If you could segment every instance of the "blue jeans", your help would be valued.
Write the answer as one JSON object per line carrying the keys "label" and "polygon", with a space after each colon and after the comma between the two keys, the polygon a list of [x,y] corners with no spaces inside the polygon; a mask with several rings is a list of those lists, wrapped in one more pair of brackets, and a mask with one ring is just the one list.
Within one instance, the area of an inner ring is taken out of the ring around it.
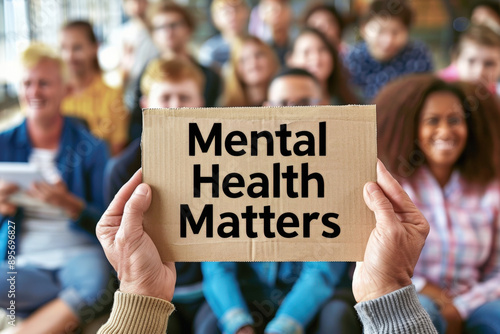
{"label": "blue jeans", "polygon": [[[100,248],[96,244],[96,248],[75,257],[69,261],[63,266],[55,270],[42,269],[34,266],[17,266],[15,278],[15,296],[16,314],[22,317],[26,317],[51,300],[58,298],[62,300],[73,310],[76,315],[81,316],[80,311],[96,302],[99,297],[106,291],[110,276],[110,266]],[[5,309],[9,307],[11,299],[7,296],[11,284],[6,280],[12,275],[6,275],[10,271],[6,261],[1,261],[0,266],[0,307]]]}
{"label": "blue jeans", "polygon": [[[464,319],[464,333],[471,334],[496,334],[500,333],[500,300],[496,300],[484,304],[471,313],[467,319]],[[442,316],[436,304],[428,297],[423,295],[419,295],[420,302],[429,315],[434,325],[439,333],[445,333],[447,325],[445,320]]]}
{"label": "blue jeans", "polygon": [[[355,301],[351,291],[339,289],[330,300],[326,302],[310,325],[306,328],[305,333],[312,334],[332,334],[339,333],[362,334],[362,329],[354,308]],[[194,334],[218,334],[222,333],[218,326],[217,318],[207,302],[199,310],[194,322]],[[274,314],[262,314],[262,310],[253,307],[254,304],[249,303],[250,310],[255,322],[254,326],[257,333],[263,333],[266,325],[273,318]]]}

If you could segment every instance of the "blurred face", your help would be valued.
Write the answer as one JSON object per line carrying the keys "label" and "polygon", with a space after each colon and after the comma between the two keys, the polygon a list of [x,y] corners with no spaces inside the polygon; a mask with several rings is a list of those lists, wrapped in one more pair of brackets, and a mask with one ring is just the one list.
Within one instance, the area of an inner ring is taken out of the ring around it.
{"label": "blurred face", "polygon": [[262,20],[267,24],[272,27],[279,28],[287,28],[291,23],[293,14],[290,6],[288,2],[284,1],[274,0],[265,0],[260,3],[259,8],[259,14]]}
{"label": "blurred face", "polygon": [[249,14],[249,10],[246,6],[242,4],[238,4],[232,5],[228,3],[225,3],[216,8],[213,14],[213,20],[217,28],[224,34],[236,36],[237,35],[242,35],[244,32],[246,27]]}
{"label": "blurred face", "polygon": [[306,23],[307,26],[314,28],[323,33],[328,39],[331,43],[337,47],[341,41],[340,27],[336,17],[326,10],[317,10],[311,15],[309,17]]}
{"label": "blurred face", "polygon": [[326,45],[322,41],[322,40],[312,33],[306,33],[299,36],[296,41],[293,51],[288,62],[290,67],[296,67],[304,69],[308,71],[316,77],[321,82],[326,82],[333,71],[334,67],[333,59]]}
{"label": "blurred face", "polygon": [[426,158],[426,160],[431,169],[440,168],[452,169],[462,153],[466,144],[468,134],[464,111],[459,100],[453,93],[447,92],[436,92],[429,95],[424,103],[419,122],[418,136],[419,146]]}
{"label": "blurred face", "polygon": [[161,13],[154,16],[151,23],[153,32],[152,35],[154,42],[161,51],[176,51],[184,49],[186,45],[189,41],[191,36],[191,32],[182,15],[176,12],[169,12],[165,13]]}
{"label": "blurred face", "polygon": [[380,61],[388,61],[398,54],[408,42],[408,29],[399,19],[389,18],[374,18],[364,25],[361,30],[362,36],[366,42],[371,55],[376,59]]}
{"label": "blurred face", "polygon": [[154,83],[151,87],[149,94],[144,102],[142,106],[145,108],[170,108],[193,107],[203,107],[204,105],[203,97],[198,84],[193,80],[188,79],[178,82],[170,82],[166,81]]}
{"label": "blurred face", "polygon": [[60,43],[61,57],[67,65],[69,70],[72,75],[80,76],[93,69],[94,61],[97,57],[97,52],[98,46],[90,41],[83,31],[79,29],[73,29],[69,28],[61,32],[60,39]]}
{"label": "blurred face", "polygon": [[300,105],[304,106],[309,105],[317,105],[321,99],[321,90],[320,88],[313,79],[303,76],[289,75],[273,80],[268,91],[268,100],[264,105],[279,106],[289,106]]}
{"label": "blurred face", "polygon": [[500,77],[500,48],[479,45],[471,41],[464,41],[461,52],[456,58],[455,63],[460,79],[464,81],[473,82],[480,82],[487,85],[494,85]]}
{"label": "blurred face", "polygon": [[236,66],[238,75],[246,86],[250,86],[267,84],[271,79],[275,69],[270,54],[261,46],[253,42],[249,42],[244,44],[241,51],[241,55]]}
{"label": "blurred face", "polygon": [[146,11],[148,3],[148,0],[124,0],[124,10],[127,16],[135,18],[144,18],[145,16]]}
{"label": "blurred face", "polygon": [[65,94],[65,87],[60,69],[57,63],[51,60],[44,60],[30,69],[23,69],[22,74],[22,78],[19,93],[19,98],[28,119],[39,120],[51,120],[56,116],[60,115],[60,106]]}
{"label": "blurred face", "polygon": [[481,25],[485,25],[489,27],[494,30],[500,29],[500,18],[493,10],[486,6],[477,6],[474,10],[471,16],[472,23]]}

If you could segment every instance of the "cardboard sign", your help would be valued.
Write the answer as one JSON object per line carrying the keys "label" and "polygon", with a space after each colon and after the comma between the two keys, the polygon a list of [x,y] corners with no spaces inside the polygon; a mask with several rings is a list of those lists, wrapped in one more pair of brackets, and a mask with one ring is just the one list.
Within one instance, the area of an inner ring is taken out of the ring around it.
{"label": "cardboard sign", "polygon": [[363,198],[363,187],[366,182],[376,180],[376,119],[375,106],[316,106],[307,107],[216,108],[182,109],[144,109],[144,124],[142,142],[143,179],[152,187],[153,197],[151,206],[145,216],[145,229],[157,246],[164,261],[362,261],[367,240],[375,224],[374,216],[365,205]]}

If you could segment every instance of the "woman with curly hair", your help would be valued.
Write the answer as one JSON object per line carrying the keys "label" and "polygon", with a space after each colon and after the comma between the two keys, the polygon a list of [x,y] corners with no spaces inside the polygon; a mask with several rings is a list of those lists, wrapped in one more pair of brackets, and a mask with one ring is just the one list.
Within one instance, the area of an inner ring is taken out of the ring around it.
{"label": "woman with curly hair", "polygon": [[431,229],[413,276],[413,281],[420,294],[421,301],[433,320],[434,324],[440,333],[500,333],[500,222],[499,144],[500,112],[499,102],[486,88],[458,83],[454,84],[446,83],[431,75],[413,75],[395,81],[386,86],[375,99],[378,112],[379,156],[395,177],[397,177],[411,198],[430,223]]}

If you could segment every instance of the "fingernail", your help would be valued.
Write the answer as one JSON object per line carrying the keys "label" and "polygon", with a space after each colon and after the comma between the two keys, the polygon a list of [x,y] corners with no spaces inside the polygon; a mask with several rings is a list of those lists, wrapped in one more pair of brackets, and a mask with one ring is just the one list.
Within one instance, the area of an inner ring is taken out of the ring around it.
{"label": "fingernail", "polygon": [[147,195],[148,191],[147,186],[143,184],[141,184],[136,188],[135,193],[138,195],[145,195],[143,196]]}

